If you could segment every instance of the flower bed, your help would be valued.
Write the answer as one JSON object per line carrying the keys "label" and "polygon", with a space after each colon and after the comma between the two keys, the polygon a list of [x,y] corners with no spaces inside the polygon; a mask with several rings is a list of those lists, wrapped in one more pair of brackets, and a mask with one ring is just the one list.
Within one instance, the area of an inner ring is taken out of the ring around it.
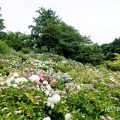
{"label": "flower bed", "polygon": [[103,67],[96,68],[91,66],[83,65],[74,61],[68,60],[62,57],[54,55],[44,54],[39,55],[24,55],[25,59],[23,61],[23,56],[17,55],[11,56],[1,57],[2,67],[0,67],[1,72],[0,77],[0,110],[1,108],[0,115],[2,120],[13,120],[17,119],[22,120],[82,120],[119,120],[120,116],[120,101],[119,103],[120,97],[120,72],[115,72],[109,71]]}

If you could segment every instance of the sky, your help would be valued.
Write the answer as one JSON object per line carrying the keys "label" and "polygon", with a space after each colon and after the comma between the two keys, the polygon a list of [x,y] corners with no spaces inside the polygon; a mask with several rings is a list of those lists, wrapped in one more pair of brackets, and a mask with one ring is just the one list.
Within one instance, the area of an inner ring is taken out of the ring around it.
{"label": "sky", "polygon": [[0,0],[0,4],[2,17],[5,20],[4,23],[6,27],[6,31],[11,31],[16,32],[18,31],[29,34],[31,32],[28,28],[29,25],[33,25],[33,17],[37,17],[38,15],[35,11],[39,9],[41,7],[48,9],[50,8],[57,13],[55,14],[57,15],[67,24],[75,27],[75,29],[79,30],[80,34],[83,35],[90,36],[91,40],[95,43],[101,44],[105,43],[109,43],[113,41],[116,38],[120,37],[120,0]]}

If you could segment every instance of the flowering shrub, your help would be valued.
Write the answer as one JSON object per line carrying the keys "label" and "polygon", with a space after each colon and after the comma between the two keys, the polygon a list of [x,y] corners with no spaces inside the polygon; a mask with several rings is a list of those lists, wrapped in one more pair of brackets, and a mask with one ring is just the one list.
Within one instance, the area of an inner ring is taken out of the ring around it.
{"label": "flowering shrub", "polygon": [[[74,61],[68,60],[62,57],[51,55],[40,54],[42,55],[30,56],[32,55],[24,55],[27,59],[24,61],[22,61],[20,56],[16,55],[10,56],[6,56],[1,57],[2,63],[7,64],[5,69],[10,69],[9,74],[3,73],[0,74],[0,103],[1,101],[0,107],[1,111],[0,112],[0,117],[4,120],[13,120],[17,119],[24,120],[66,120],[109,120],[119,120],[120,116],[118,108],[117,110],[107,109],[111,106],[117,109],[120,105],[120,83],[119,79],[120,77],[120,73],[116,72],[108,71],[106,68],[102,67],[97,68],[83,65]],[[3,67],[0,69],[2,70],[5,68]]]}

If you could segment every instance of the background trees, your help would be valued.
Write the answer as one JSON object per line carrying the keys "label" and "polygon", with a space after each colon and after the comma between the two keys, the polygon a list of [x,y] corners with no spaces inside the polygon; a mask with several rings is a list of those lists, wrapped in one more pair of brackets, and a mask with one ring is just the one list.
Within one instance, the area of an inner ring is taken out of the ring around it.
{"label": "background trees", "polygon": [[[9,47],[13,48],[14,50],[18,51],[22,50],[23,51],[27,51],[28,54],[29,52],[30,47],[32,51],[35,51],[36,49],[40,51],[40,53],[42,52],[41,48],[43,48],[43,47],[47,49],[47,52],[51,52],[56,54],[65,56],[67,58],[73,59],[79,62],[86,63],[91,63],[94,65],[100,64],[104,60],[104,54],[107,55],[110,56],[111,52],[112,51],[119,51],[119,46],[114,48],[114,46],[116,46],[118,44],[119,40],[117,40],[115,41],[113,46],[111,47],[103,45],[104,46],[99,47],[99,45],[93,43],[88,36],[84,36],[80,34],[78,30],[77,30],[72,26],[69,25],[60,19],[60,18],[54,11],[50,9],[41,8],[35,12],[39,13],[37,14],[39,15],[35,18],[33,18],[35,24],[34,25],[30,25],[29,27],[31,30],[31,34],[29,35],[24,34],[20,32],[13,32],[9,31],[4,34],[4,38],[1,33],[1,36],[2,40],[7,43]],[[0,19],[0,31],[2,34],[2,30],[5,28],[3,23],[3,19]],[[101,51],[104,50],[104,53],[105,54]],[[111,50],[110,52],[107,51]]]}
{"label": "background trees", "polygon": [[14,32],[8,31],[10,32],[7,32],[4,38],[4,40],[8,45],[9,46],[15,50],[18,51],[27,46],[26,41],[28,39],[27,35],[20,32]]}
{"label": "background trees", "polygon": [[94,44],[96,45],[93,44],[89,37],[81,35],[78,30],[62,21],[59,17],[53,10],[49,9],[47,10],[43,8],[41,8],[37,11],[36,12],[38,13],[38,17],[34,18],[33,17],[35,25],[30,25],[29,28],[31,28],[31,42],[33,46],[39,49],[43,46],[47,47],[48,52],[50,52],[65,56],[66,58],[70,58],[76,60],[80,62],[87,63],[91,63],[95,65],[99,63],[103,60],[103,55],[101,49],[98,45]]}
{"label": "background trees", "polygon": [[[5,28],[4,24],[4,20],[1,18],[2,14],[0,14],[0,39],[3,39],[5,34],[3,31],[4,27]],[[1,6],[0,8],[0,13],[1,11]]]}
{"label": "background trees", "polygon": [[101,45],[101,47],[103,51],[103,52],[105,55],[105,60],[111,60],[116,56],[112,53],[119,53],[120,55],[120,37],[118,38],[114,38],[116,39],[112,42],[108,44],[105,44]]}

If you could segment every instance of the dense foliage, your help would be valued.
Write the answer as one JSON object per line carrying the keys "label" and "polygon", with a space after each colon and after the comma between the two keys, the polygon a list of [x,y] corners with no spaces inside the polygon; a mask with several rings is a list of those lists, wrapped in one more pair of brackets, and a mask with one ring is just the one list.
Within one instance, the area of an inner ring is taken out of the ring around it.
{"label": "dense foliage", "polygon": [[114,53],[119,53],[120,55],[120,38],[116,38],[112,43],[106,44],[101,45],[101,49],[102,48],[104,55],[105,53],[106,60],[111,60],[115,57]]}
{"label": "dense foliage", "polygon": [[[43,8],[39,8],[41,9],[37,11],[38,15],[38,17],[34,18],[35,25],[33,27],[32,25],[30,26],[31,30],[31,44],[34,45],[32,46],[40,49],[43,47],[41,46],[46,46],[48,50],[48,52],[54,53],[65,56],[66,58],[70,58],[78,61],[84,63],[90,63],[94,65],[99,64],[102,62],[103,62],[104,55],[102,54],[99,46],[95,44],[95,46],[92,42],[89,37],[81,35],[78,30],[77,30],[73,27],[69,25],[68,25],[59,18],[53,10],[49,9],[47,10]],[[89,51],[89,53],[86,52]],[[93,56],[94,58],[94,59],[92,58]]]}
{"label": "dense foliage", "polygon": [[[4,20],[1,18],[2,14],[0,14],[0,39],[3,39],[5,33],[3,31],[4,27],[5,28],[4,24]],[[1,8],[0,6],[0,10],[1,12]]]}
{"label": "dense foliage", "polygon": [[120,71],[120,54],[114,53],[114,57],[115,56],[113,60],[111,61],[107,61],[106,64],[108,68],[114,71]]}
{"label": "dense foliage", "polygon": [[12,50],[5,42],[0,40],[0,54],[11,54]]}
{"label": "dense foliage", "polygon": [[10,32],[7,32],[4,38],[4,40],[8,45],[9,46],[15,50],[18,51],[25,47],[28,47],[26,43],[27,43],[28,37],[28,36],[20,32],[14,32],[8,31]]}

